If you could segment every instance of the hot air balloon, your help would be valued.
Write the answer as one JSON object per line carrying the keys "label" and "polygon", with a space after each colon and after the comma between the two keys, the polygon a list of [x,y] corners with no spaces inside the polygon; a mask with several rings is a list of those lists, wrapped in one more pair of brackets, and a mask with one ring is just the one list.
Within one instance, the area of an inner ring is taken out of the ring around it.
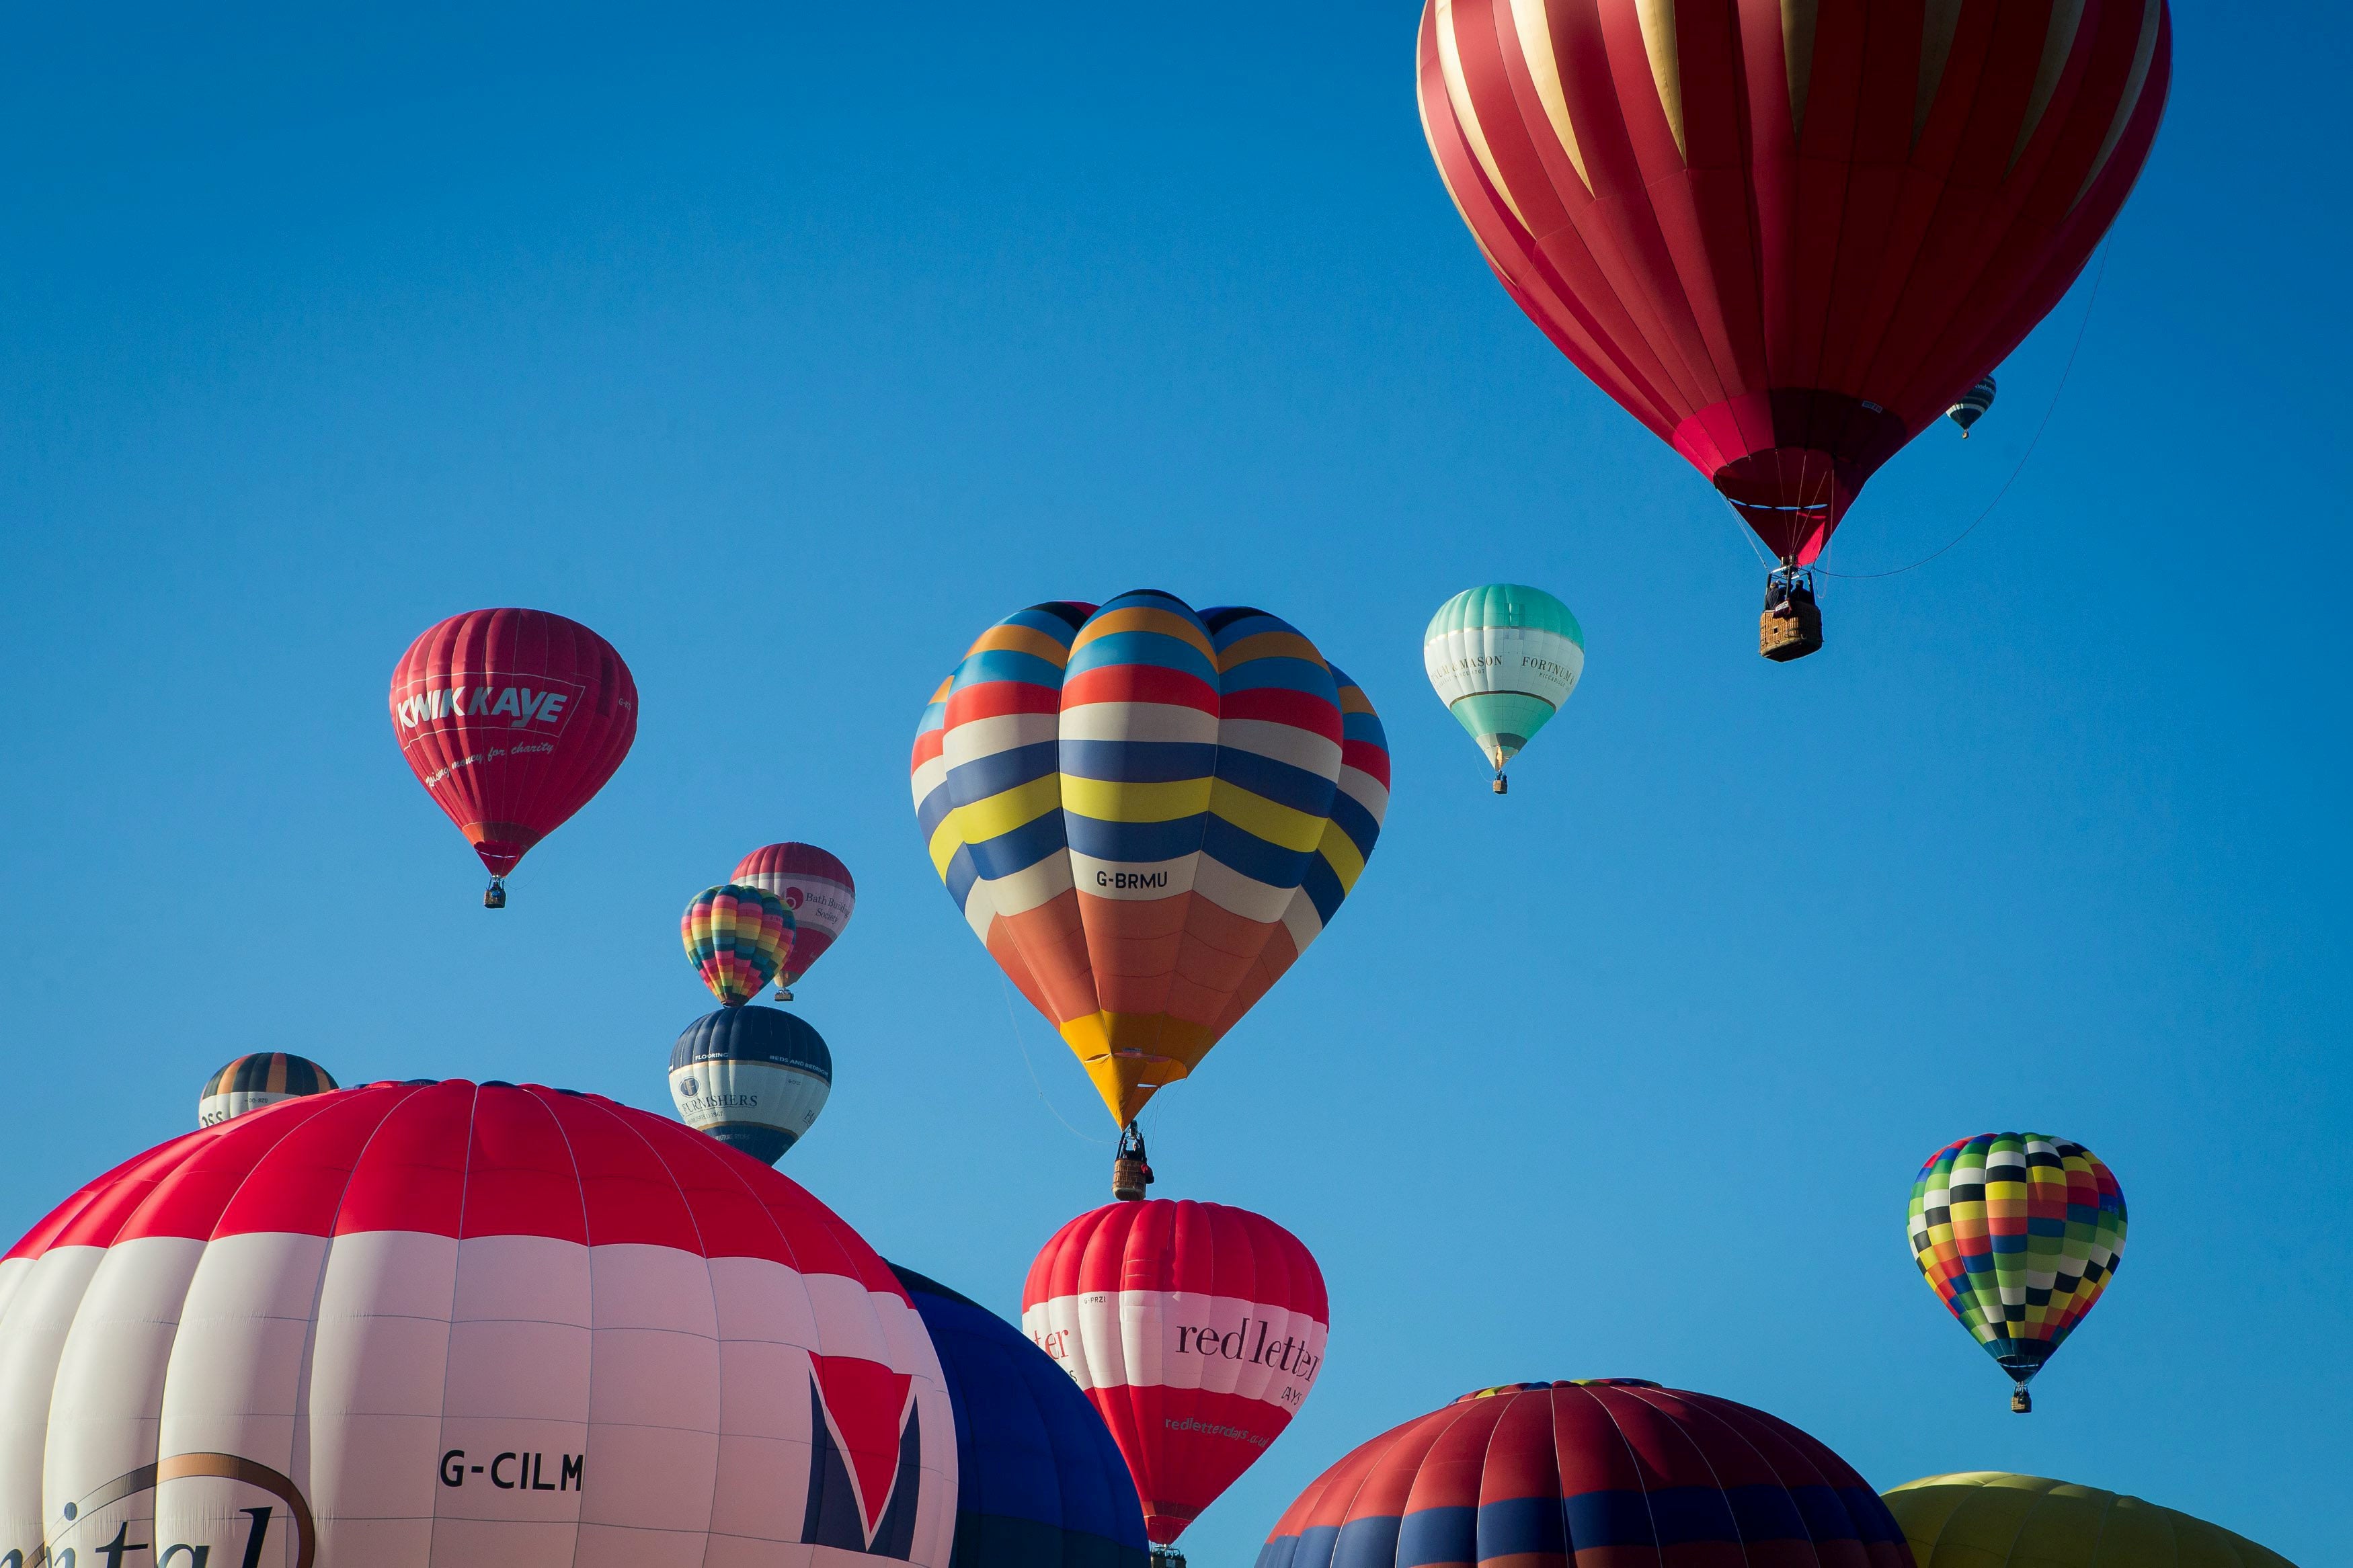
{"label": "hot air balloon", "polygon": [[253,1053],[234,1058],[207,1079],[199,1093],[199,1126],[209,1127],[244,1113],[290,1099],[334,1090],[339,1086],[326,1069],[300,1056],[285,1053]]}
{"label": "hot air balloon", "polygon": [[723,1006],[736,1007],[746,1004],[780,971],[795,942],[797,923],[793,913],[774,893],[729,882],[703,889],[690,903],[681,918],[681,939],[688,959]]}
{"label": "hot air balloon", "polygon": [[602,1099],[530,1085],[373,1084],[314,1097],[185,1135],[125,1163],[58,1206],[0,1260],[0,1561],[95,1568],[121,1560],[167,1568],[569,1568],[569,1564],[846,1562],[813,1546],[943,1568],[950,1558],[957,1478],[953,1417],[932,1342],[897,1279],[849,1226],[785,1176],[665,1119]]}
{"label": "hot air balloon", "polygon": [[1308,1249],[1282,1227],[1249,1211],[1211,1204],[1158,1200],[1109,1205],[1068,1223],[1039,1252],[1024,1286],[1022,1324],[1031,1340],[1070,1373],[1108,1426],[1135,1482],[1150,1541],[1166,1547],[1282,1433],[1311,1391],[1323,1362],[1329,1317],[1323,1277]]}
{"label": "hot air balloon", "polygon": [[1931,1155],[1916,1177],[1908,1206],[1908,1230],[1915,1263],[1940,1300],[2015,1382],[2010,1408],[2025,1414],[2032,1408],[2027,1385],[2095,1303],[2120,1264],[2126,1226],[2126,1202],[2113,1173],[2083,1145],[2034,1133],[2000,1132],[1961,1140]]}
{"label": "hot air balloon", "polygon": [[2031,1564],[2035,1568],[2144,1568],[2158,1563],[2187,1568],[2294,1568],[2287,1559],[2228,1530],[2134,1497],[2033,1476],[1990,1472],[1971,1472],[1926,1478],[1886,1491],[1883,1499],[1907,1539],[1916,1568],[1978,1568],[1989,1564]]}
{"label": "hot air balloon", "polygon": [[1973,426],[1989,408],[1996,399],[1996,377],[1988,374],[1945,411],[1947,417],[1960,428],[1963,438],[1967,439]]}
{"label": "hot air balloon", "polygon": [[1788,1423],[1732,1401],[1630,1378],[1510,1384],[1477,1391],[1359,1446],[1310,1485],[1282,1516],[1257,1559],[1258,1568],[1410,1568],[1419,1564],[1838,1563],[1858,1568],[1911,1568],[1901,1531],[1878,1495],[1831,1449]]}
{"label": "hot air balloon", "polygon": [[557,615],[502,607],[454,616],[418,636],[395,667],[389,700],[395,735],[409,765],[435,801],[465,835],[491,875],[484,906],[504,907],[504,878],[529,849],[578,811],[607,781],[630,749],[637,728],[638,694],[629,670],[611,646],[589,628]]}
{"label": "hot air balloon", "polygon": [[1287,623],[1255,608],[1194,610],[1167,594],[1133,592],[1102,607],[1059,602],[1020,611],[984,633],[925,710],[913,752],[912,784],[919,826],[949,893],[1004,973],[1055,1026],[1086,1068],[1117,1125],[1128,1127],[1156,1090],[1187,1075],[1324,930],[1355,884],[1376,841],[1388,799],[1388,757],[1379,721],[1366,696]]}
{"label": "hot air balloon", "polygon": [[802,1019],[776,1009],[748,1005],[726,1005],[691,1023],[679,1038],[670,1058],[669,1084],[680,1117],[689,1125],[764,1163],[774,1163],[808,1131],[829,1097],[833,1070],[829,1049],[816,1030]]}
{"label": "hot air balloon", "polygon": [[1581,626],[1564,603],[1542,590],[1521,584],[1493,584],[1459,593],[1440,607],[1425,635],[1425,668],[1434,689],[1494,767],[1493,793],[1508,793],[1504,767],[1567,701],[1581,677],[1585,660]]}
{"label": "hot air balloon", "polygon": [[1145,1525],[1134,1484],[1101,1418],[1068,1376],[1016,1329],[969,1299],[911,1269],[892,1266],[926,1326],[944,1372],[955,1422],[958,1491],[953,1568],[1145,1568],[1149,1559]]}
{"label": "hot air balloon", "polygon": [[[2170,17],[2165,0],[2043,0],[1998,7],[1908,0],[1838,6],[1764,0],[1677,5],[1645,0],[1427,0],[1420,28],[1418,78],[1422,124],[1443,182],[1507,294],[1588,378],[1706,476],[1776,559],[1776,575],[1799,586],[1869,477],[2002,359],[2063,296],[2126,200],[2155,137],[2169,85]],[[1811,593],[1767,610],[1759,647],[1786,659],[1820,646],[1802,626]]]}
{"label": "hot air balloon", "polygon": [[776,896],[794,912],[796,929],[791,949],[777,979],[776,1000],[793,1000],[790,989],[831,946],[849,922],[855,904],[855,885],[848,868],[831,854],[814,846],[795,842],[768,845],[744,857],[729,879],[734,884],[760,889]]}

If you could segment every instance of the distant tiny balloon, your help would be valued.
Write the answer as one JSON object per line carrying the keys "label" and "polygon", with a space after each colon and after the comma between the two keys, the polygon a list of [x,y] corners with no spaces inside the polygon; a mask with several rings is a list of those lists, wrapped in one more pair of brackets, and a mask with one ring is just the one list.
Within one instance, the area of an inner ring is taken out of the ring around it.
{"label": "distant tiny balloon", "polygon": [[794,914],[775,893],[728,882],[704,889],[691,900],[681,919],[681,938],[688,958],[719,1002],[729,1007],[744,1005],[776,975],[790,952],[797,928]]}
{"label": "distant tiny balloon", "polygon": [[670,1055],[669,1082],[674,1104],[684,1122],[763,1162],[774,1163],[808,1131],[828,1099],[834,1069],[829,1049],[816,1029],[797,1016],[775,1008],[729,1005],[697,1019],[681,1036]]}
{"label": "distant tiny balloon", "polygon": [[849,922],[855,907],[855,884],[848,867],[828,851],[812,845],[789,841],[768,845],[744,857],[729,879],[738,885],[758,888],[776,895],[794,912],[796,928],[792,947],[776,978],[778,1000],[792,1000],[790,988],[803,977],[839,936]]}
{"label": "distant tiny balloon", "polygon": [[1547,592],[1523,584],[1498,583],[1466,590],[1440,606],[1425,633],[1425,669],[1433,688],[1494,768],[1494,793],[1507,793],[1506,765],[1567,702],[1581,678],[1586,660],[1581,626],[1566,605]]}
{"label": "distant tiny balloon", "polygon": [[199,1126],[207,1128],[246,1112],[288,1100],[335,1090],[340,1085],[322,1067],[302,1057],[286,1053],[254,1053],[234,1058],[207,1079],[199,1094]]}
{"label": "distant tiny balloon", "polygon": [[1995,400],[1996,382],[1993,375],[1988,374],[1947,410],[1947,416],[1959,427],[1966,440],[1974,424],[1989,409]]}

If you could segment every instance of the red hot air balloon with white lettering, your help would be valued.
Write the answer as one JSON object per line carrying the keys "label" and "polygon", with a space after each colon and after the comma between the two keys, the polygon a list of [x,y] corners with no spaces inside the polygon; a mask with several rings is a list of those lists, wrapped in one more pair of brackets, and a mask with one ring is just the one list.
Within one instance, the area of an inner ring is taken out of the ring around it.
{"label": "red hot air balloon with white lettering", "polygon": [[800,980],[841,934],[855,910],[855,882],[848,868],[831,853],[810,844],[788,841],[765,846],[744,858],[729,879],[734,884],[761,889],[782,900],[794,915],[795,931],[791,951],[776,976],[777,1000],[793,1000],[790,987]]}
{"label": "red hot air balloon with white lettering", "polygon": [[124,1163],[65,1201],[0,1260],[0,1563],[176,1568],[560,1568],[666,1564],[711,1568],[883,1560],[944,1568],[952,1548],[958,1479],[953,1411],[930,1337],[896,1277],[848,1226],[788,1178],[679,1123],[602,1099],[530,1085],[387,1082],[290,1100],[180,1137]]}
{"label": "red hot air balloon with white lettering", "polygon": [[484,906],[504,907],[503,879],[530,848],[577,812],[610,777],[632,746],[638,721],[638,693],[629,669],[609,643],[585,626],[545,611],[497,607],[453,616],[422,633],[403,655],[393,674],[389,700],[395,736],[417,779],[465,836],[492,876]]}
{"label": "red hot air balloon with white lettering", "polygon": [[1322,1367],[1328,1326],[1326,1293],[1320,1269],[1303,1244],[1273,1222],[1246,1210],[1202,1202],[1154,1200],[1114,1204],[1073,1219],[1049,1241],[1032,1266],[1023,1293],[1023,1328],[1075,1378],[1107,1423],[1135,1479],[1151,1542],[1167,1546],[1281,1435],[1303,1404]]}

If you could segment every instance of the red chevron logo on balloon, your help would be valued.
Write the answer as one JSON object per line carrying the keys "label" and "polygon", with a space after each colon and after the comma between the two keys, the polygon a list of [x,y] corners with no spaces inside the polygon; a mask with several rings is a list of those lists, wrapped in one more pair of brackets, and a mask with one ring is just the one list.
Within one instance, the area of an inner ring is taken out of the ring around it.
{"label": "red chevron logo on balloon", "polygon": [[867,1538],[871,1542],[880,1526],[897,1481],[911,1399],[912,1376],[863,1358],[810,1356],[824,1419],[845,1458]]}

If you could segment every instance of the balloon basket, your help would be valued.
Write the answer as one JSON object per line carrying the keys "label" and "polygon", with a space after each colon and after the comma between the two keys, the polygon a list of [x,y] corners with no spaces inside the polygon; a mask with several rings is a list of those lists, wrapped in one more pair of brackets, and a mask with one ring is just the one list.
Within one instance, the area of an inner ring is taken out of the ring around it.
{"label": "balloon basket", "polygon": [[501,878],[493,878],[483,895],[483,908],[490,910],[501,910],[506,906],[507,897]]}
{"label": "balloon basket", "polygon": [[774,1000],[781,1002],[794,1000],[794,994],[790,990],[780,985],[775,992]]}
{"label": "balloon basket", "polygon": [[1151,1568],[1187,1568],[1187,1561],[1183,1552],[1175,1547],[1155,1544],[1151,1550]]}
{"label": "balloon basket", "polygon": [[2010,1410],[2016,1414],[2030,1414],[2032,1408],[2031,1397],[2028,1389],[2022,1384],[2014,1389],[2010,1400]]}
{"label": "balloon basket", "polygon": [[1819,651],[1823,644],[1820,615],[1809,571],[1784,567],[1774,571],[1768,577],[1764,610],[1759,618],[1758,650],[1762,657],[1777,662],[1789,662]]}
{"label": "balloon basket", "polygon": [[1508,794],[1508,782],[1505,776],[1499,772],[1494,779],[1493,786],[1493,793],[1498,795],[1504,795]]}
{"label": "balloon basket", "polygon": [[1142,1202],[1155,1177],[1148,1162],[1144,1139],[1132,1121],[1123,1129],[1113,1166],[1113,1191],[1115,1200],[1121,1202]]}

